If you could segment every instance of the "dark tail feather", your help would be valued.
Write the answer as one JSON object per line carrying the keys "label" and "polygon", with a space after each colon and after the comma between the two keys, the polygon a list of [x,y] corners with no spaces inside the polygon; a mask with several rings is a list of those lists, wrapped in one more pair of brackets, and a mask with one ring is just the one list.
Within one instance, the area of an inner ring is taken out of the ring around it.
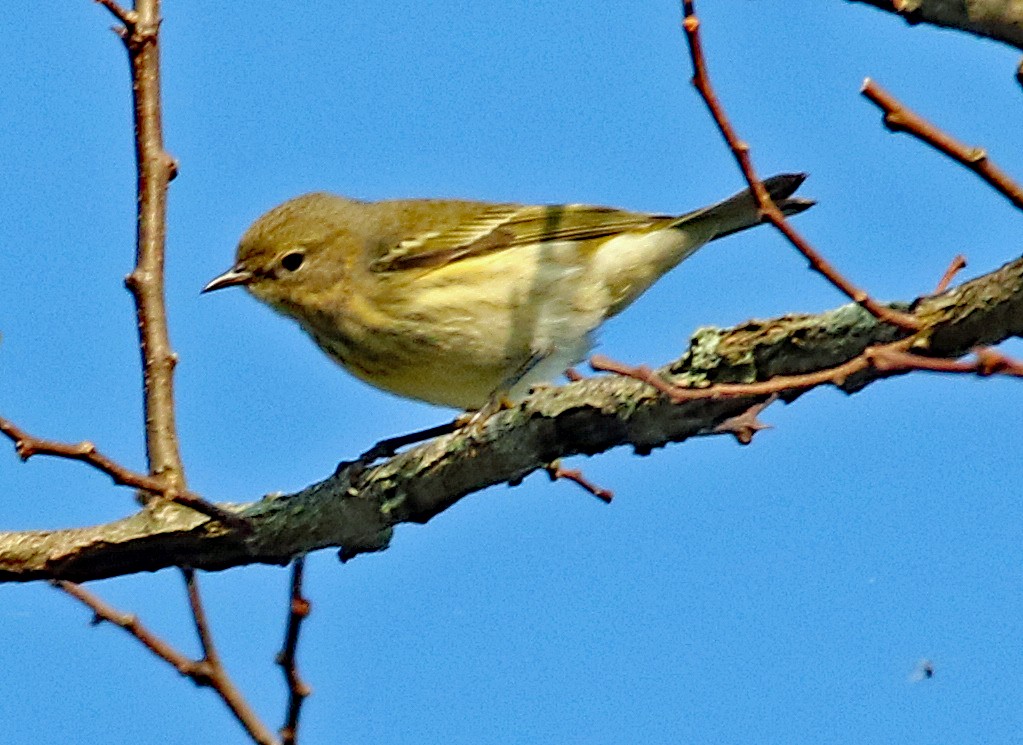
{"label": "dark tail feather", "polygon": [[[692,220],[710,220],[719,222],[721,228],[715,232],[714,240],[752,227],[764,221],[759,212],[756,201],[750,190],[747,189],[721,202],[680,218],[677,224],[681,225]],[[776,175],[762,181],[772,199],[785,215],[795,215],[816,204],[811,200],[792,196],[808,176],[804,173]]]}

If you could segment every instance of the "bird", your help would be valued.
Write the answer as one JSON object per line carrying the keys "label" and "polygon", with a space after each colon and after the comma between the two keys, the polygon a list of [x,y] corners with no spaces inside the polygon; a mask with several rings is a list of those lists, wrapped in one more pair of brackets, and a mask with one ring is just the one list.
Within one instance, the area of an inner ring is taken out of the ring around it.
{"label": "bird", "polygon": [[[582,204],[536,205],[441,199],[357,200],[323,192],[310,193],[290,199],[260,216],[240,238],[232,267],[206,283],[204,293],[239,285],[276,311],[294,320],[328,356],[361,380],[395,395],[478,413],[496,402],[521,402],[534,386],[552,381],[585,358],[602,323],[624,310],[657,280],[705,244],[760,224],[764,218],[749,188],[716,204],[680,215],[653,214]],[[804,211],[815,202],[793,196],[807,174],[778,175],[763,181],[773,201],[787,215]]]}

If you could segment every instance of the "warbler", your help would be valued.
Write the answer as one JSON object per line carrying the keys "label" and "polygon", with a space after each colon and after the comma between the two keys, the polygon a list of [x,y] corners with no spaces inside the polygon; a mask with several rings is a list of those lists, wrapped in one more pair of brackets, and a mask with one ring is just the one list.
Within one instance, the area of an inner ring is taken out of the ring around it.
{"label": "warbler", "polygon": [[[540,206],[453,200],[402,200],[366,202],[325,193],[310,193],[287,201],[258,218],[240,239],[234,266],[205,285],[203,293],[238,285],[277,311],[295,320],[332,359],[365,382],[401,396],[465,410],[478,410],[498,399],[520,401],[534,384],[551,381],[582,360],[593,345],[595,329],[636,300],[656,280],[708,242],[757,225],[763,220],[752,194],[747,190],[716,204],[676,217],[577,204]],[[801,212],[814,202],[792,197],[806,174],[786,174],[764,182],[775,203],[787,214]]]}

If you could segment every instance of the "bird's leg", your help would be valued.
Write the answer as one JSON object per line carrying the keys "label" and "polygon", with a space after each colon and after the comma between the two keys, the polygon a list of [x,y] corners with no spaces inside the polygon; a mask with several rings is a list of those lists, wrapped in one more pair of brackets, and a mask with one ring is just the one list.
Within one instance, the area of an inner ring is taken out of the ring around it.
{"label": "bird's leg", "polygon": [[367,464],[381,458],[388,458],[394,455],[400,448],[457,431],[463,424],[463,415],[450,422],[397,436],[379,441],[359,457],[360,462]]}
{"label": "bird's leg", "polygon": [[478,433],[489,418],[502,410],[513,408],[514,402],[507,396],[508,392],[542,361],[548,357],[552,350],[536,351],[511,375],[502,382],[480,410],[466,412],[450,422],[381,440],[359,457],[359,462],[366,465],[378,459],[392,457],[400,448],[467,428],[469,433]]}
{"label": "bird's leg", "polygon": [[471,435],[480,434],[486,422],[494,415],[505,409],[514,408],[514,403],[509,397],[509,392],[520,382],[539,364],[553,352],[551,348],[534,351],[527,360],[501,383],[481,409],[469,414],[464,415],[455,421],[460,423],[460,429]]}

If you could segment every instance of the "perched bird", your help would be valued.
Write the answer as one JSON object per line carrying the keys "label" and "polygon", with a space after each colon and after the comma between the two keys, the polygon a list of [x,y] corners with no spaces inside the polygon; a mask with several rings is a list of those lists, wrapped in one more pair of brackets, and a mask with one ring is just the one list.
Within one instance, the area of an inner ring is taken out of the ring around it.
{"label": "perched bird", "polygon": [[[752,194],[747,190],[714,205],[676,217],[581,205],[532,206],[448,200],[404,200],[364,202],[324,193],[305,194],[279,205],[259,218],[241,237],[234,266],[208,283],[202,292],[240,285],[281,314],[292,317],[330,357],[362,380],[392,393],[441,405],[476,411],[500,399],[521,400],[535,383],[550,381],[583,359],[593,344],[593,332],[605,321],[623,310],[664,274],[709,241],[758,225],[762,219]],[[774,201],[787,215],[801,212],[814,202],[792,197],[806,175],[779,175],[764,181]]]}

